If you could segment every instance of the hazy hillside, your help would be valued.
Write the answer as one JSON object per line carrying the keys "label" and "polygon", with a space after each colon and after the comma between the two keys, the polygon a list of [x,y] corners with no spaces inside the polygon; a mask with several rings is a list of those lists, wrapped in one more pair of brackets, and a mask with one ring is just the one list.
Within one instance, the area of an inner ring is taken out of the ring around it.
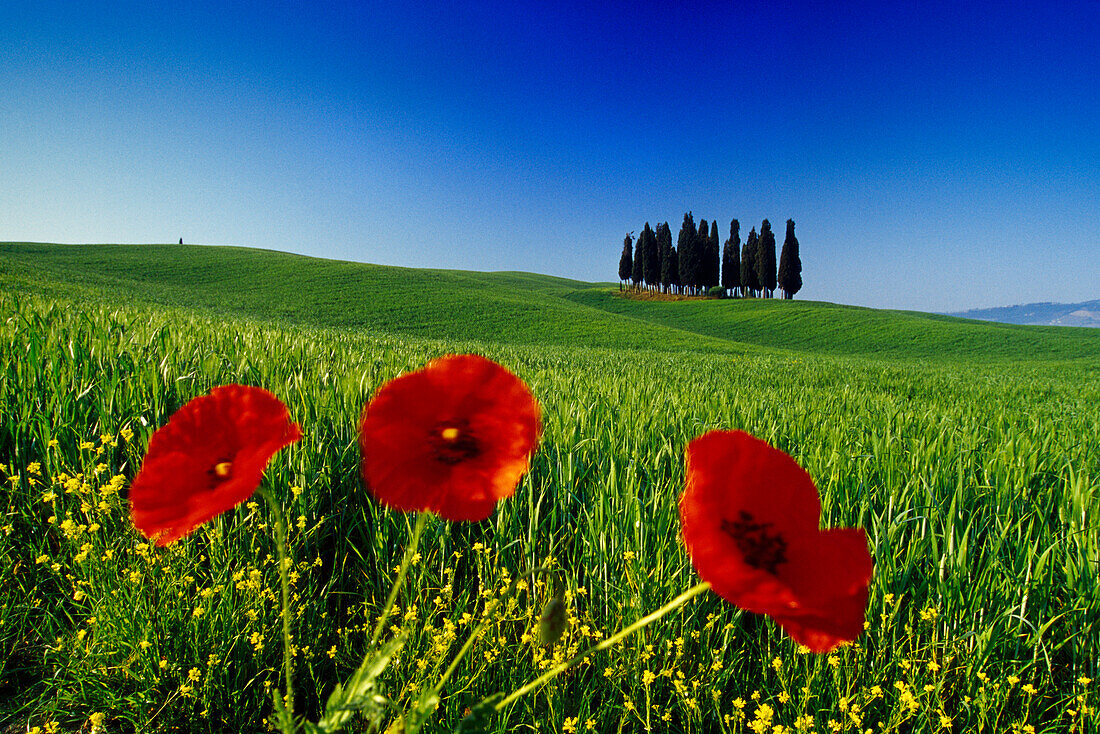
{"label": "hazy hillside", "polygon": [[1100,327],[1100,299],[1078,303],[1064,304],[1047,302],[983,309],[977,309],[949,314],[957,317],[1023,325],[1046,325],[1088,327],[1096,328]]}
{"label": "hazy hillside", "polygon": [[0,243],[0,285],[13,291],[118,302],[131,301],[211,311],[258,319],[431,338],[517,344],[544,344],[740,354],[761,349],[897,359],[989,359],[1014,361],[1100,359],[1100,331],[988,324],[923,313],[878,310],[809,301],[743,300],[640,301],[622,297],[615,287],[527,273],[490,273],[402,268],[322,259],[259,249],[166,245],[71,245]]}

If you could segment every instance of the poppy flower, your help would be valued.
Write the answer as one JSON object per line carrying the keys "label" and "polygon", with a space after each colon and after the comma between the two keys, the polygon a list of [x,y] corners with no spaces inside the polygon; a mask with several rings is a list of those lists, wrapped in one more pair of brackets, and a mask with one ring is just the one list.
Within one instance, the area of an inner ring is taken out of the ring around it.
{"label": "poppy flower", "polygon": [[686,486],[679,502],[684,542],[697,572],[722,597],[743,609],[772,617],[797,642],[816,652],[827,652],[843,642],[856,639],[862,633],[872,567],[864,530],[851,528],[819,529],[821,504],[816,487],[807,473],[788,455],[742,431],[712,431],[690,442],[686,452]]}
{"label": "poppy flower", "polygon": [[153,434],[141,468],[131,487],[129,495],[132,520],[139,530],[162,546],[185,536],[202,524],[248,499],[258,487],[267,464],[278,450],[299,440],[302,434],[299,426],[289,420],[288,409],[271,393],[260,388],[240,385],[228,385],[215,388],[208,394],[191,400],[170,417],[168,422]]}
{"label": "poppy flower", "polygon": [[385,505],[403,511],[431,511],[450,521],[477,521],[489,517],[497,501],[512,495],[527,466],[541,431],[539,405],[525,383],[501,365],[479,355],[452,355],[434,360],[418,371],[400,376],[381,387],[364,410],[360,421],[363,479],[368,489]]}

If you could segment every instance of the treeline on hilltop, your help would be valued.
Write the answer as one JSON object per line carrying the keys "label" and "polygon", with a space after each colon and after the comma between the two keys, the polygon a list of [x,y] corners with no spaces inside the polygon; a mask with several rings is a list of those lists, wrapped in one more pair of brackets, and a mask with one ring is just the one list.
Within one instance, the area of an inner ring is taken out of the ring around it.
{"label": "treeline on hilltop", "polygon": [[621,289],[625,283],[631,289],[675,294],[771,298],[777,286],[786,300],[791,298],[802,288],[801,265],[798,240],[795,236],[793,219],[787,219],[786,234],[777,268],[775,238],[768,220],[763,220],[759,236],[754,226],[742,246],[738,219],[731,220],[729,236],[720,250],[717,220],[708,224],[704,218],[696,227],[692,212],[687,212],[674,247],[668,222],[660,223],[654,231],[647,221],[635,244],[632,232],[625,237],[618,271]]}

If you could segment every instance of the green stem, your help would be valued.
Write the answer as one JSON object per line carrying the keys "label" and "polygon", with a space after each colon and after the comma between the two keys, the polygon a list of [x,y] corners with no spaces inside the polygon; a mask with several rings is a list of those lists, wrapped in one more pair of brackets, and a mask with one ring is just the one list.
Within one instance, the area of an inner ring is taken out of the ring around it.
{"label": "green stem", "polygon": [[388,619],[397,595],[402,585],[406,575],[412,558],[416,551],[419,539],[429,516],[428,512],[420,512],[396,578],[392,587],[384,608],[378,619],[367,649],[368,656],[374,649],[379,639],[387,619]]}
{"label": "green stem", "polygon": [[551,669],[541,676],[515,691],[494,706],[498,712],[525,694],[533,690],[597,652],[609,648],[622,639],[673,611],[710,588],[709,582],[701,582],[683,593],[662,607],[608,638],[578,654],[571,659]]}
{"label": "green stem", "polygon": [[293,721],[292,658],[291,651],[290,612],[290,601],[287,562],[286,535],[286,527],[279,501],[271,491],[260,487],[259,492],[267,502],[275,519],[277,544],[276,542],[281,593],[284,669],[286,692],[286,709],[289,721]]}

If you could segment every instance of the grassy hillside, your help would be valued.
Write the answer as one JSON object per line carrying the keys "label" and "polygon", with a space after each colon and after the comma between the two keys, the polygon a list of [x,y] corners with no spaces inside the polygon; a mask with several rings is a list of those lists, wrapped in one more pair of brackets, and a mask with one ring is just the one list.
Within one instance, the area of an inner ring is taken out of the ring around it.
{"label": "grassy hillside", "polygon": [[628,315],[609,314],[561,297],[590,284],[525,273],[488,273],[400,268],[313,258],[278,252],[240,248],[166,245],[102,245],[0,244],[0,265],[5,283],[14,290],[51,295],[72,295],[202,309],[206,311],[269,320],[443,339],[460,339],[522,344],[568,344],[628,348],[658,346],[664,350],[739,352],[744,349],[724,339],[704,338],[658,325],[640,325]]}
{"label": "grassy hillside", "polygon": [[1100,331],[1044,326],[1019,326],[975,321],[919,312],[881,310],[818,302],[751,299],[732,301],[711,300],[665,301],[632,300],[606,290],[586,289],[568,293],[567,298],[607,312],[631,316],[653,324],[689,331],[705,336],[816,354],[855,354],[875,357],[928,359],[949,358],[1035,361],[1077,359],[1100,360]]}
{"label": "grassy hillside", "polygon": [[93,297],[193,308],[253,318],[443,339],[461,339],[514,344],[547,344],[684,351],[743,353],[751,347],[906,360],[946,359],[1024,361],[1100,360],[1100,331],[994,324],[912,312],[885,311],[822,303],[774,300],[653,302],[625,299],[606,286],[527,273],[489,273],[401,268],[321,259],[279,252],[241,248],[164,245],[72,245],[0,243],[0,284],[18,292]]}
{"label": "grassy hillside", "polygon": [[[803,654],[776,626],[708,594],[494,718],[489,732],[538,731],[665,732],[834,731],[831,721],[894,734],[1006,730],[1069,731],[1082,706],[1100,706],[1084,678],[1100,678],[1100,546],[1092,522],[1100,508],[1100,432],[1095,419],[1100,381],[1077,368],[936,365],[760,353],[741,356],[486,343],[477,347],[524,378],[542,405],[545,431],[528,476],[483,524],[430,523],[394,625],[408,633],[406,652],[382,680],[382,691],[406,707],[453,656],[485,602],[515,574],[552,556],[564,573],[571,624],[562,643],[550,650],[531,641],[548,589],[531,588],[478,639],[426,732],[444,734],[483,696],[514,689],[547,667],[662,605],[698,580],[678,539],[684,448],[692,438],[714,428],[743,428],[794,455],[820,487],[825,524],[864,527],[875,565],[864,636],[829,657]],[[267,387],[286,403],[306,438],[276,456],[265,479],[291,517],[298,709],[315,717],[326,695],[357,666],[408,536],[410,518],[373,502],[361,485],[356,426],[364,401],[386,381],[464,343],[309,327],[155,306],[83,303],[0,293],[0,581],[0,727],[89,732],[92,713],[105,714],[108,732],[260,732],[272,708],[269,686],[278,686],[281,650],[270,517],[262,506],[240,506],[165,551],[148,547],[130,523],[124,495],[153,433],[181,404],[219,384],[240,382]]]}

